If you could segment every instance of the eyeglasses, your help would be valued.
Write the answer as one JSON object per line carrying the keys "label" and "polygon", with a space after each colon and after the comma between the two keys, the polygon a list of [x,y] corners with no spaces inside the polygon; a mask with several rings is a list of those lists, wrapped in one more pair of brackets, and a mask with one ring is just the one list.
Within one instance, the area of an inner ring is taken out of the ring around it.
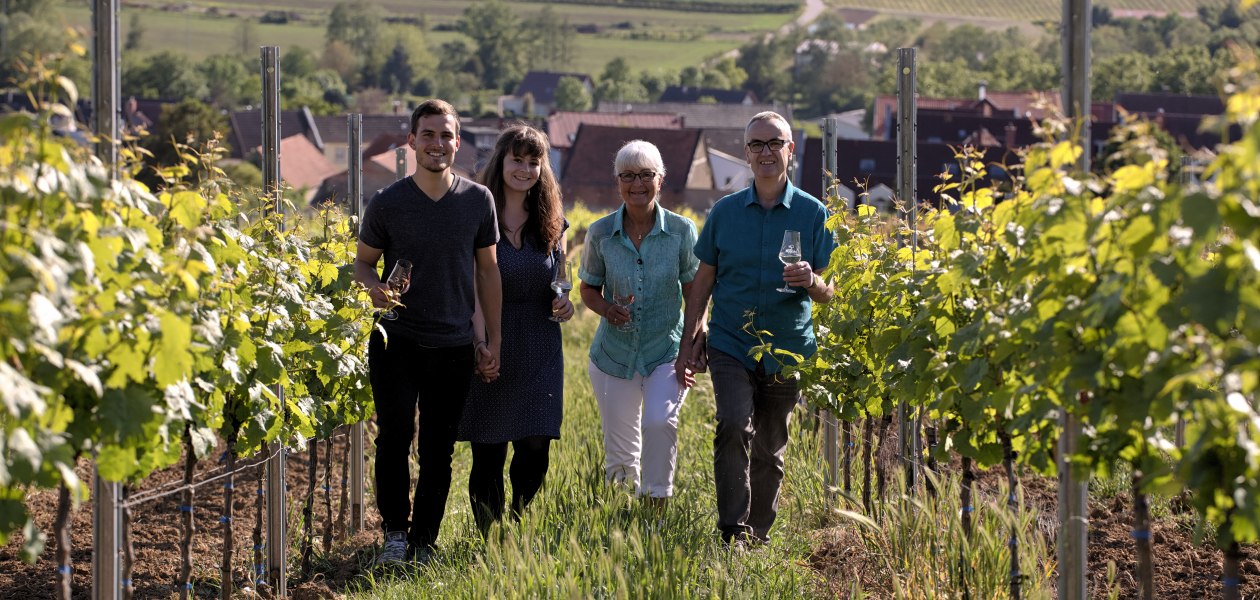
{"label": "eyeglasses", "polygon": [[787,141],[778,138],[765,141],[755,140],[747,143],[746,146],[749,151],[755,154],[761,153],[763,149],[768,147],[772,152],[776,152],[782,149],[787,143]]}
{"label": "eyeglasses", "polygon": [[631,183],[638,179],[646,183],[652,181],[656,176],[658,174],[651,170],[637,173],[629,172],[623,172],[618,174],[617,176],[622,183]]}

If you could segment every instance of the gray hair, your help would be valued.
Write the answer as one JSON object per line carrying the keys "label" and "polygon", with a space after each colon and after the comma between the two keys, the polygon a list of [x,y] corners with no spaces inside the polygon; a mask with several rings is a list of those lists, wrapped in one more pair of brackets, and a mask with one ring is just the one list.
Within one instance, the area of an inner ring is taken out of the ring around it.
{"label": "gray hair", "polygon": [[746,126],[746,136],[748,128],[758,121],[774,121],[776,120],[784,124],[789,134],[789,139],[791,136],[791,124],[787,119],[778,113],[773,111],[764,111],[754,115],[749,121]]}
{"label": "gray hair", "polygon": [[649,169],[662,176],[666,173],[661,153],[654,144],[641,140],[633,140],[623,145],[619,150],[614,161],[614,176],[628,169],[635,168],[644,168]]}

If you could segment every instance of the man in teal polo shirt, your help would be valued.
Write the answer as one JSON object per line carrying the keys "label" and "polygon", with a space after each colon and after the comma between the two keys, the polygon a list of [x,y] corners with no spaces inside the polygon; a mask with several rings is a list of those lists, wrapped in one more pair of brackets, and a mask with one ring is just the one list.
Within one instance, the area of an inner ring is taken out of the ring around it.
{"label": "man in teal polo shirt", "polygon": [[[748,355],[751,348],[762,343],[748,331],[768,331],[767,342],[808,358],[817,350],[811,315],[812,302],[829,303],[835,290],[815,272],[824,269],[836,244],[826,225],[828,213],[824,203],[790,184],[786,173],[794,148],[790,126],[777,112],[755,114],[745,129],[746,157],[754,176],[753,186],[720,199],[710,212],[693,251],[701,262],[686,299],[684,331],[676,371],[680,382],[706,366],[706,349],[692,343],[711,296],[714,304],[708,326],[707,363],[714,386],[717,425],[713,449],[719,530],[725,542],[738,544],[766,542],[776,516],[791,411],[800,398],[796,378],[781,376],[782,358],[766,355],[758,361]],[[778,252],[787,230],[800,232],[800,259],[784,265]]]}

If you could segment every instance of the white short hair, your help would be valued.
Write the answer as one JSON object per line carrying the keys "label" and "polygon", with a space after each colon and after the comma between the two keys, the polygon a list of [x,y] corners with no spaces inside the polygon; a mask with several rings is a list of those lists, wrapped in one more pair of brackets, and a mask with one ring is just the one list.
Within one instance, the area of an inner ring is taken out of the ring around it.
{"label": "white short hair", "polygon": [[630,169],[649,169],[663,176],[666,172],[659,149],[654,144],[641,140],[632,140],[621,147],[616,155],[614,163],[614,175]]}

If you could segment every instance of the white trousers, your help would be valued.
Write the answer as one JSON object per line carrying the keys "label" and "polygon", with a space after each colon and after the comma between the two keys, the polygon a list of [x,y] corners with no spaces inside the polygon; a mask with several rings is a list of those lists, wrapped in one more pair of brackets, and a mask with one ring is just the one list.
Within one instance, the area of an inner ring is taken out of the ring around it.
{"label": "white trousers", "polygon": [[638,373],[628,380],[608,375],[597,368],[593,362],[588,364],[588,371],[601,414],[605,454],[605,473],[607,482],[631,484],[639,496],[665,498],[673,495],[673,482],[677,456],[677,432],[680,410],[687,392],[676,380],[673,361],[658,366],[647,378]]}

